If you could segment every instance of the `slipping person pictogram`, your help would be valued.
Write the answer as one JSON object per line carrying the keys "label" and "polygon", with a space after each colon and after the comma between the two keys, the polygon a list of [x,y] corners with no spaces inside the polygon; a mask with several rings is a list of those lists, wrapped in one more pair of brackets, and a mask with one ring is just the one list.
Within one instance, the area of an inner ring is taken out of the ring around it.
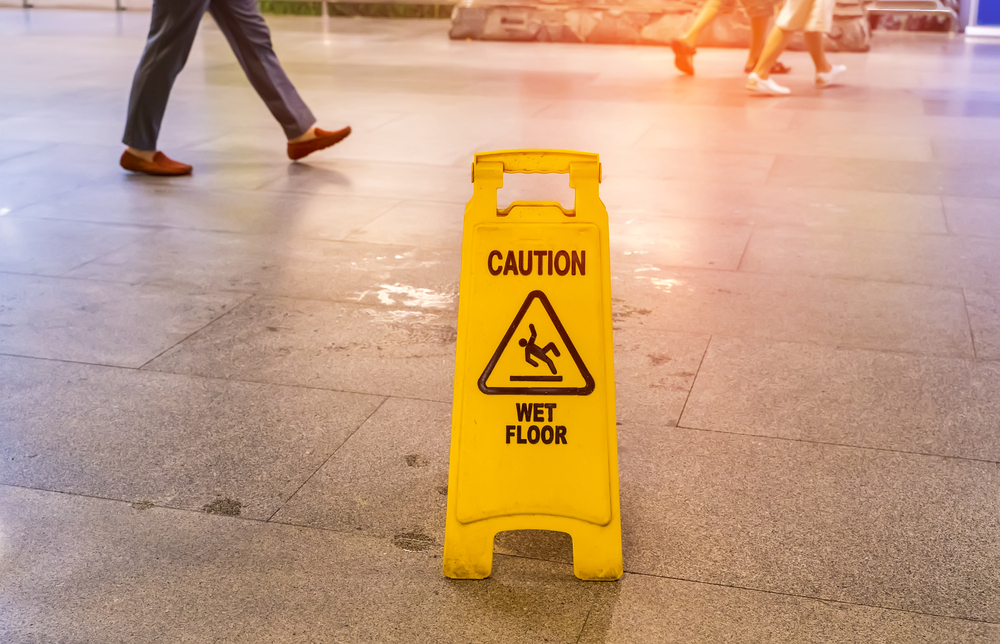
{"label": "slipping person pictogram", "polygon": [[[529,293],[507,330],[478,381],[480,391],[488,395],[573,395],[586,396],[593,392],[595,383],[572,341],[545,294],[540,289]],[[540,333],[543,342],[549,338],[557,339],[541,346],[539,342]],[[543,362],[548,368],[548,373],[541,367]],[[526,364],[536,369],[527,369]]]}
{"label": "slipping person pictogram", "polygon": [[528,339],[523,338],[519,339],[518,344],[525,349],[525,361],[536,368],[540,364],[534,360],[532,356],[536,357],[546,363],[553,375],[557,374],[557,370],[553,361],[547,356],[550,351],[557,357],[561,355],[557,347],[553,341],[543,347],[539,348],[536,343],[537,333],[533,324],[529,324],[530,336]]}

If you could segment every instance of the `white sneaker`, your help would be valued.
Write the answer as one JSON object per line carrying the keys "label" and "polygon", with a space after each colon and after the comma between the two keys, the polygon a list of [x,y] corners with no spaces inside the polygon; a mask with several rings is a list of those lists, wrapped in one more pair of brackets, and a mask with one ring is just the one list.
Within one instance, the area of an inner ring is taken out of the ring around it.
{"label": "white sneaker", "polygon": [[769,95],[786,95],[791,92],[788,88],[780,85],[771,79],[761,79],[755,72],[751,72],[747,78],[746,89],[753,92]]}
{"label": "white sneaker", "polygon": [[837,84],[836,78],[847,70],[846,65],[833,65],[830,71],[826,72],[817,72],[815,80],[816,87],[821,88],[830,87]]}

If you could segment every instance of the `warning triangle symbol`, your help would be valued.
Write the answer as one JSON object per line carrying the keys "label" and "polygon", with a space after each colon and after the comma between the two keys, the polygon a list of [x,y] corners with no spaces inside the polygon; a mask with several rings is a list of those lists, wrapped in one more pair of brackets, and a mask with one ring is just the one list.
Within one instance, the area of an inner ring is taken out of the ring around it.
{"label": "warning triangle symbol", "polygon": [[479,390],[488,395],[588,395],[594,391],[595,382],[543,291],[536,290],[529,293],[478,381]]}

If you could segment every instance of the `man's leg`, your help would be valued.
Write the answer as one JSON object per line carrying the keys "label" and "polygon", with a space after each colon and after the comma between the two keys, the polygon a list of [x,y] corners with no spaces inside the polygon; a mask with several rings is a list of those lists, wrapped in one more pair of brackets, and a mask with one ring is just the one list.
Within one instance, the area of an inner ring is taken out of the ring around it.
{"label": "man's leg", "polygon": [[259,12],[256,0],[210,0],[209,11],[225,36],[252,85],[283,129],[288,139],[298,139],[309,133],[317,121],[284,72],[272,47],[269,30]]}
{"label": "man's leg", "polygon": [[155,0],[153,6],[150,30],[144,52],[134,76],[129,102],[123,142],[136,152],[148,153],[151,159],[156,150],[158,134],[171,89],[177,75],[185,65],[202,16],[209,0]]}

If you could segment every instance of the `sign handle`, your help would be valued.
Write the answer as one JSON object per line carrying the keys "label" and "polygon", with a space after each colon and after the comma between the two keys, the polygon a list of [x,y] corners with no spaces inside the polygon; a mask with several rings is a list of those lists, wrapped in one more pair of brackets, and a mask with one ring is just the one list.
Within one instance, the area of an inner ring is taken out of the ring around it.
{"label": "sign handle", "polygon": [[[508,173],[533,174],[569,174],[569,187],[575,191],[574,211],[563,213],[574,217],[583,211],[591,213],[606,212],[598,194],[602,176],[602,167],[598,154],[575,151],[534,149],[530,150],[513,150],[477,153],[471,168],[471,178],[474,185],[474,194],[467,212],[479,213],[485,211],[487,203],[492,202],[491,209],[499,215],[506,215],[496,210],[497,190],[503,187],[503,174]],[[522,205],[531,205],[524,202],[517,202]]]}
{"label": "sign handle", "polygon": [[477,153],[474,160],[472,181],[476,182],[476,165],[482,163],[502,163],[502,173],[522,173],[527,174],[538,173],[547,174],[551,173],[572,174],[572,166],[576,164],[595,164],[598,168],[598,184],[601,180],[599,154],[575,151],[561,150],[533,149],[535,150],[511,150],[482,153]]}

